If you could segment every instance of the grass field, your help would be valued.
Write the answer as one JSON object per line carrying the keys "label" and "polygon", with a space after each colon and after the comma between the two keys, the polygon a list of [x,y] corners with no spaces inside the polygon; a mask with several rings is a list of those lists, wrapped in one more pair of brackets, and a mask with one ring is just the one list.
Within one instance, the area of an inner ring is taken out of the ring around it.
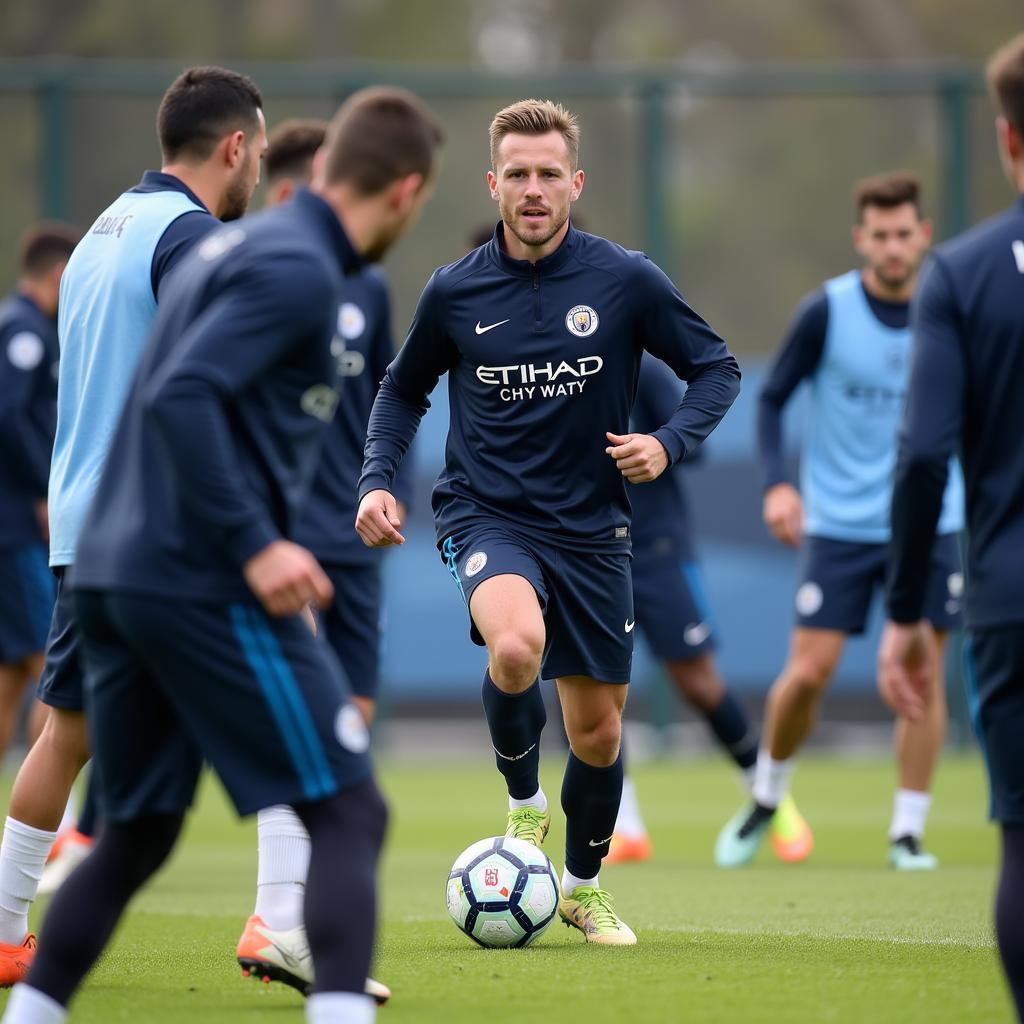
{"label": "grass field", "polygon": [[[984,823],[985,787],[981,765],[976,759],[951,757],[941,764],[928,844],[942,859],[941,871],[923,876],[896,875],[883,865],[893,774],[888,760],[803,760],[796,782],[796,797],[816,831],[816,852],[804,866],[780,865],[766,848],[752,867],[739,872],[719,872],[709,862],[716,830],[739,803],[732,775],[721,762],[663,762],[638,766],[635,775],[656,847],[653,862],[605,869],[601,878],[640,940],[635,949],[588,949],[579,933],[555,923],[536,947],[518,951],[482,951],[457,932],[446,916],[442,890],[453,857],[473,840],[501,831],[503,799],[499,779],[489,765],[381,766],[393,816],[383,879],[382,929],[376,974],[394,989],[394,999],[379,1015],[385,1024],[536,1021],[723,1022],[995,1022],[1012,1020],[996,960],[989,921],[996,855],[996,832]],[[289,989],[244,981],[233,961],[233,946],[253,900],[256,832],[252,823],[238,824],[215,783],[208,779],[185,841],[172,863],[142,896],[72,1009],[75,1022],[300,1022],[303,1000]],[[561,765],[553,760],[544,764],[544,789],[557,798]],[[560,869],[563,835],[557,821],[545,845]]]}

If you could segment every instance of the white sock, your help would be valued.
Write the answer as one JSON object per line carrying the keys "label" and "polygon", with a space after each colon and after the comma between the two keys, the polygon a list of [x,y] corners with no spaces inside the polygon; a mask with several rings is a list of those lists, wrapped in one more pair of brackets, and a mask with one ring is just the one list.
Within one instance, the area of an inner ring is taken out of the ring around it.
{"label": "white sock", "polygon": [[740,775],[741,779],[741,783],[745,791],[748,795],[752,796],[756,773],[756,764],[747,768],[741,770]]}
{"label": "white sock", "polygon": [[260,810],[257,818],[258,838],[258,871],[256,903],[254,913],[262,918],[267,927],[277,930],[289,930],[302,924],[305,884],[309,864],[311,844],[306,829],[292,808],[281,804]]}
{"label": "white sock", "polygon": [[614,833],[619,833],[631,839],[642,839],[648,834],[641,814],[634,784],[632,778],[628,776],[623,779],[622,794],[619,809],[614,828]]}
{"label": "white sock", "polygon": [[770,808],[776,808],[785,797],[788,790],[790,777],[795,767],[795,759],[774,760],[766,749],[759,750],[752,790],[752,796],[757,803]]}
{"label": "white sock", "polygon": [[591,886],[597,888],[599,876],[587,879],[577,877],[571,874],[566,867],[563,871],[561,883],[563,896],[570,896],[575,889],[580,886]]}
{"label": "white sock", "polygon": [[28,915],[30,906],[36,896],[40,879],[48,856],[56,838],[57,833],[37,829],[7,816],[0,851],[0,943],[20,944],[28,931]]}
{"label": "white sock", "polygon": [[904,789],[898,789],[895,794],[893,815],[889,835],[891,841],[909,835],[919,839],[923,837],[932,797],[929,793]]}
{"label": "white sock", "polygon": [[63,1024],[67,1018],[67,1010],[49,996],[21,982],[14,987],[2,1019],[3,1024]]}
{"label": "white sock", "polygon": [[548,807],[548,802],[542,788],[539,787],[536,793],[531,797],[524,799],[518,799],[509,797],[509,809],[513,810],[524,807],[534,807],[544,813]]}
{"label": "white sock", "polygon": [[316,992],[306,999],[306,1019],[309,1024],[371,1024],[376,1018],[376,1006],[372,998],[363,994],[332,992]]}

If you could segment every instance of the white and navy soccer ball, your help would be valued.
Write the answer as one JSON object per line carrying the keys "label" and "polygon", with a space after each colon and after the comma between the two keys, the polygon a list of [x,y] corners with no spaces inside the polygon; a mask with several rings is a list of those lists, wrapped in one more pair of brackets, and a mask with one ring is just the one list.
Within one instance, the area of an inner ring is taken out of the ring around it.
{"label": "white and navy soccer ball", "polygon": [[551,924],[557,911],[559,883],[552,863],[542,850],[523,840],[503,836],[479,840],[465,850],[456,858],[447,880],[446,899],[449,914],[458,928],[480,945],[492,948],[524,947],[537,939]]}

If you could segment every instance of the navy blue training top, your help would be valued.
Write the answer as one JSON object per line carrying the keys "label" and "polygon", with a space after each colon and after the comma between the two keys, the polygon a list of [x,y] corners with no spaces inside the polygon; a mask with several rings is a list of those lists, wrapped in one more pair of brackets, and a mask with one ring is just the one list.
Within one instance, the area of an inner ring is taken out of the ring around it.
{"label": "navy blue training top", "polygon": [[[636,559],[648,555],[673,558],[678,561],[689,562],[695,559],[692,535],[692,519],[689,501],[683,484],[681,467],[678,463],[652,482],[626,486],[632,509],[633,552]],[[664,363],[646,354],[641,361],[639,382],[630,426],[634,432],[652,433],[670,418],[679,404],[682,391],[679,381]],[[686,460],[686,465],[695,461],[703,449],[698,448]]]}
{"label": "navy blue training top", "polygon": [[388,489],[441,374],[449,373],[450,422],[445,463],[432,495],[438,541],[489,516],[553,543],[584,550],[629,551],[630,510],[624,479],[607,452],[606,431],[627,434],[644,349],[666,362],[690,388],[667,422],[654,431],[674,464],[699,444],[718,423],[738,393],[740,369],[721,338],[688,306],[667,276],[644,255],[570,227],[558,250],[536,263],[514,260],[504,251],[500,222],[491,241],[433,274],[421,297],[406,342],[385,376],[370,419],[360,496],[375,488]]}
{"label": "navy blue training top", "polygon": [[15,292],[0,304],[0,548],[42,541],[42,534],[35,510],[36,502],[46,501],[51,453],[56,425],[57,372],[59,349],[56,322],[45,316],[28,296]]}
{"label": "navy blue training top", "polygon": [[[782,415],[785,407],[796,388],[815,373],[824,352],[829,322],[829,299],[823,286],[803,299],[798,307],[787,333],[763,383],[758,402],[757,423],[758,444],[763,468],[765,489],[783,482],[792,482],[786,465],[782,435]],[[873,314],[886,328],[903,329],[908,325],[910,304],[906,302],[891,302],[872,295],[861,283],[861,290]]]}
{"label": "navy blue training top", "polygon": [[[366,547],[354,529],[357,506],[357,487],[361,469],[369,415],[381,381],[394,354],[387,284],[379,271],[370,268],[345,279],[332,348],[338,367],[339,406],[325,438],[320,465],[294,539],[312,551],[323,564],[364,565],[380,560],[380,551]],[[405,459],[396,482],[396,497],[408,506],[411,498],[412,459]]]}
{"label": "navy blue training top", "polygon": [[946,478],[949,455],[958,451],[964,471],[968,543],[966,566],[965,620],[970,629],[1024,622],[1024,302],[1024,196],[1010,209],[936,249],[913,305],[914,346],[907,404],[901,429],[892,508],[892,540],[888,611],[894,621],[908,623],[921,618],[929,554]]}
{"label": "navy blue training top", "polygon": [[221,228],[189,254],[168,281],[157,318],[78,545],[74,577],[77,587],[130,590],[219,601],[251,596],[241,571],[245,561],[273,541],[293,534],[320,457],[323,434],[337,406],[337,360],[331,352],[345,272],[354,270],[359,262],[332,210],[319,198],[304,190],[289,204]]}

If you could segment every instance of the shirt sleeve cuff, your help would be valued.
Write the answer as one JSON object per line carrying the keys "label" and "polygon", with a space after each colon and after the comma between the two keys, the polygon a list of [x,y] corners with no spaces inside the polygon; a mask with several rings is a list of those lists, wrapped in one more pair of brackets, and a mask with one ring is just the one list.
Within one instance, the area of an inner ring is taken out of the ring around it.
{"label": "shirt sleeve cuff", "polygon": [[360,503],[365,495],[371,491],[381,489],[393,494],[393,486],[383,473],[374,472],[364,475],[360,480],[358,486],[358,500]]}
{"label": "shirt sleeve cuff", "polygon": [[270,521],[262,519],[255,522],[247,524],[232,531],[229,536],[227,542],[228,553],[238,565],[243,565],[252,557],[260,551],[281,538],[279,533]]}
{"label": "shirt sleeve cuff", "polygon": [[669,458],[670,464],[674,465],[682,458],[685,453],[684,447],[681,441],[671,431],[666,428],[662,427],[652,433],[651,436],[655,437],[664,447]]}

